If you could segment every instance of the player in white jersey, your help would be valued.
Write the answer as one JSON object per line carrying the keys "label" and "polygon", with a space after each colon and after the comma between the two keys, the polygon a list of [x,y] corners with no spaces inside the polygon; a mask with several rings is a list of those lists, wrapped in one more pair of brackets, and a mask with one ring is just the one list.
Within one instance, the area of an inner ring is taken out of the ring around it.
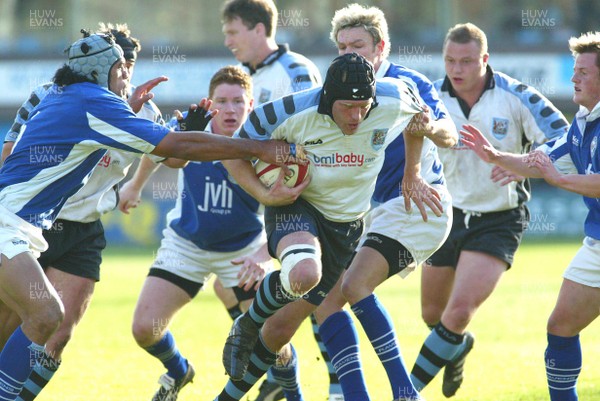
{"label": "player in white jersey", "polygon": [[[412,381],[420,391],[445,367],[442,391],[447,398],[453,396],[462,383],[465,358],[473,347],[474,336],[465,330],[480,305],[490,296],[505,271],[509,269],[529,219],[529,213],[524,203],[529,199],[529,181],[516,181],[479,159],[460,142],[452,149],[439,149],[453,203],[453,226],[447,242],[431,257],[431,263],[423,265],[421,290],[422,314],[425,321],[432,329],[424,344],[412,370]],[[449,30],[444,42],[443,53],[446,72],[445,79],[436,81],[435,85],[457,127],[470,123],[483,131],[488,139],[501,149],[512,152],[526,152],[534,142],[540,143],[563,134],[569,128],[566,119],[540,92],[502,73],[493,71],[488,64],[487,39],[483,31],[471,23],[457,25]]]}
{"label": "player in white jersey", "polygon": [[522,155],[498,150],[475,126],[466,126],[462,132],[465,144],[484,160],[512,170],[524,176],[543,178],[550,184],[562,189],[582,195],[588,212],[584,225],[585,238],[581,247],[563,274],[563,280],[556,304],[547,322],[547,347],[545,351],[546,377],[551,401],[575,401],[579,399],[577,392],[578,379],[582,368],[582,352],[579,333],[600,316],[600,202],[600,159],[597,145],[600,139],[600,32],[590,32],[569,39],[569,47],[575,59],[571,80],[574,85],[573,101],[580,106],[567,134],[547,143],[526,155]]}
{"label": "player in white jersey", "polygon": [[194,160],[225,159],[235,157],[257,157],[281,164],[281,153],[288,154],[294,147],[280,141],[268,143],[217,137],[202,132],[176,133],[154,122],[136,117],[125,101],[128,89],[128,72],[121,48],[115,43],[112,35],[93,34],[83,31],[84,37],[68,47],[68,62],[56,72],[51,90],[34,110],[0,172],[0,300],[19,315],[23,323],[12,334],[0,354],[0,375],[3,384],[0,388],[0,399],[15,400],[36,363],[41,361],[45,353],[45,344],[64,318],[63,305],[57,292],[43,272],[36,259],[48,246],[42,235],[42,230],[52,226],[67,200],[83,186],[98,163],[102,160],[107,148]]}
{"label": "player in white jersey", "polygon": [[339,376],[344,395],[330,393],[329,400],[368,401],[369,397],[361,366],[357,332],[350,314],[342,309],[349,302],[356,318],[360,322],[386,370],[394,400],[417,399],[418,395],[412,384],[403,361],[392,321],[385,307],[373,292],[387,278],[397,274],[404,278],[442,245],[451,227],[451,199],[446,187],[443,173],[436,146],[447,147],[454,145],[458,137],[455,127],[431,82],[420,73],[388,61],[390,42],[385,16],[380,9],[353,4],[335,12],[332,22],[331,38],[340,54],[355,52],[362,55],[373,64],[377,78],[391,77],[410,80],[431,112],[421,124],[425,136],[421,161],[421,174],[428,184],[433,185],[441,196],[444,214],[438,217],[429,212],[425,223],[420,215],[408,212],[403,208],[404,136],[398,136],[387,149],[385,162],[378,176],[366,232],[350,266],[315,313],[319,324],[318,331],[334,367],[333,376]]}
{"label": "player in white jersey", "polygon": [[[103,227],[99,217],[114,209],[117,203],[117,185],[125,176],[130,166],[140,156],[130,152],[112,150],[106,152],[84,187],[68,200],[51,228],[42,232],[48,244],[48,250],[40,255],[38,261],[51,282],[61,295],[65,310],[65,318],[58,329],[46,344],[46,353],[44,362],[36,366],[19,397],[28,400],[35,399],[55,373],[60,365],[63,350],[70,340],[77,324],[81,321],[91,300],[96,282],[100,280],[101,253],[106,244]],[[3,155],[9,155],[22,127],[26,123],[30,113],[51,90],[53,82],[36,87],[29,98],[18,111],[14,122],[5,139]],[[100,23],[98,32],[113,35],[117,44],[123,49],[130,80],[132,76],[138,51],[142,50],[139,41],[131,36],[126,24],[115,25]],[[137,108],[137,115],[160,124],[164,124],[160,111],[151,100],[144,102],[138,94],[129,97],[131,106]],[[5,311],[10,315],[2,319],[2,346],[21,322],[15,312]],[[147,93],[163,79],[158,79],[140,86],[140,90]],[[169,164],[174,165],[172,159]]]}
{"label": "player in white jersey", "polygon": [[227,0],[224,5],[222,11],[223,32],[225,36],[225,46],[230,49],[237,60],[243,64],[252,77],[254,90],[254,98],[258,105],[279,98],[294,92],[301,91],[321,84],[320,73],[312,61],[300,54],[290,51],[287,44],[277,44],[275,39],[278,17],[278,11],[272,0]]}
{"label": "player in white jersey", "polygon": [[[280,138],[303,144],[312,165],[311,179],[299,198],[292,204],[272,198],[271,190],[260,183],[250,163],[245,161],[226,162],[226,166],[238,182],[266,206],[265,217],[270,253],[281,261],[281,270],[269,274],[263,281],[250,309],[236,320],[225,345],[223,362],[231,379],[216,400],[238,400],[275,360],[275,352],[288,342],[303,320],[313,312],[334,285],[349,261],[362,232],[364,215],[369,208],[376,177],[381,167],[387,145],[398,136],[416,114],[423,112],[421,104],[407,85],[399,80],[383,80],[375,85],[373,66],[360,55],[354,53],[338,57],[331,63],[323,87],[297,93],[257,107],[239,133],[239,137],[260,138]],[[411,197],[423,212],[426,204],[440,216],[442,212],[437,192],[419,176],[423,137],[405,132],[407,160],[406,176],[412,185]]]}
{"label": "player in white jersey", "polygon": [[[314,87],[321,84],[321,76],[319,71],[311,60],[298,53],[290,51],[288,44],[278,44],[275,39],[278,22],[278,10],[273,0],[229,0],[224,3],[221,14],[225,39],[224,43],[252,77],[254,101],[256,105],[271,101],[289,94]],[[255,401],[274,401],[284,398],[283,391],[277,383],[277,378],[273,370],[269,370],[266,379],[261,385],[259,395]],[[215,280],[215,292],[225,305],[234,320],[241,313],[235,298],[231,292],[223,289],[219,280]]]}

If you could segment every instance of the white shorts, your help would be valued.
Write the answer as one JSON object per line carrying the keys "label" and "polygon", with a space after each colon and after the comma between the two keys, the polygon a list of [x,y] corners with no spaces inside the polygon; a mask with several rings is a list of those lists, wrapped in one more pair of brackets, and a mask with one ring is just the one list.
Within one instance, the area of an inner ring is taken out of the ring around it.
{"label": "white shorts", "polygon": [[402,244],[411,254],[414,259],[413,263],[398,273],[403,278],[428,259],[446,241],[452,226],[452,212],[451,196],[445,186],[439,185],[433,185],[440,195],[444,212],[439,218],[427,207],[428,222],[424,222],[418,208],[413,203],[411,211],[407,212],[404,205],[404,197],[397,197],[377,206],[369,212],[368,224],[364,233],[378,233],[395,240]]}
{"label": "white shorts", "polygon": [[597,240],[590,237],[585,237],[583,241],[583,245],[578,251],[565,271],[562,277],[586,286],[600,288],[600,240]]}
{"label": "white shorts", "polygon": [[37,228],[19,217],[2,206],[0,206],[0,254],[4,254],[7,258],[11,259],[18,254],[25,252],[31,252],[36,259],[39,257],[40,253],[45,251],[49,246],[43,237],[41,228]]}
{"label": "white shorts", "polygon": [[[225,288],[229,288],[237,286],[239,279],[237,275],[242,265],[235,265],[230,262],[234,259],[257,252],[266,242],[266,236],[264,232],[248,245],[240,250],[231,252],[217,252],[200,249],[192,242],[179,236],[172,228],[168,227],[163,230],[163,238],[152,268],[164,270],[188,280],[203,284],[214,274],[218,277]],[[272,262],[269,271],[274,269]]]}

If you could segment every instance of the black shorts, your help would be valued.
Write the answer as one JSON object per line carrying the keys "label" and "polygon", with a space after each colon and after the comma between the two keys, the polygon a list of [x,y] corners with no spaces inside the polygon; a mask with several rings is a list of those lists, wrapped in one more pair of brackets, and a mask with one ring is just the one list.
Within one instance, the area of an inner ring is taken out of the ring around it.
{"label": "black shorts", "polygon": [[364,226],[362,219],[346,223],[333,222],[327,219],[315,208],[300,197],[294,204],[278,207],[265,207],[265,225],[270,255],[276,257],[277,244],[285,236],[294,232],[306,231],[318,238],[321,250],[322,276],[320,281],[304,298],[307,302],[319,306],[325,297],[338,280],[341,274],[349,263],[363,231]]}
{"label": "black shorts", "polygon": [[456,268],[460,253],[464,250],[480,252],[493,256],[507,263],[509,269],[513,263],[514,255],[522,239],[523,234],[529,220],[529,212],[525,204],[517,208],[499,212],[483,213],[479,216],[472,214],[468,220],[468,228],[465,224],[466,215],[461,209],[453,208],[453,224],[449,237],[439,250],[431,256],[430,261],[432,266],[449,266]]}
{"label": "black shorts", "polygon": [[101,252],[106,246],[103,226],[100,220],[89,223],[83,223],[57,219],[50,230],[43,230],[43,235],[49,246],[47,251],[43,252],[37,260],[43,268],[51,267],[74,275],[99,281],[100,277],[100,265],[102,261]]}

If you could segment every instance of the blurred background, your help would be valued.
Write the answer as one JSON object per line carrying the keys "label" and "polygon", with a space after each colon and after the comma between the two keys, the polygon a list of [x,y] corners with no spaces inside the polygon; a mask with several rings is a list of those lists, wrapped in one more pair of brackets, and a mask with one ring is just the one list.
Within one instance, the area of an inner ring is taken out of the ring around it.
{"label": "blurred background", "polygon": [[[0,0],[0,129],[1,135],[7,131],[19,106],[36,86],[50,80],[55,72],[65,61],[63,50],[80,36],[80,28],[95,29],[99,22],[127,22],[133,36],[141,40],[142,45],[132,82],[138,84],[159,75],[166,75],[170,79],[155,90],[155,100],[166,118],[172,117],[173,108],[183,108],[207,95],[209,77],[221,66],[237,63],[223,43],[220,16],[222,2],[218,0],[176,0],[167,2],[156,0],[101,1],[81,0]],[[553,102],[571,120],[577,108],[571,101],[572,91],[570,80],[573,62],[567,44],[569,37],[600,28],[600,0],[363,0],[360,4],[377,6],[385,12],[391,35],[390,61],[417,69],[434,81],[444,76],[441,48],[446,31],[457,22],[473,22],[488,34],[491,66],[535,87]],[[323,74],[337,51],[329,38],[330,20],[336,10],[356,1],[328,0],[275,0],[279,13],[276,39],[280,43],[289,43],[291,49],[313,59]],[[105,216],[109,241],[123,245],[132,244],[155,246],[160,238],[166,212],[171,208],[177,195],[175,172],[163,166],[144,190],[144,203],[128,217],[116,211]],[[540,182],[534,182],[534,199],[530,204],[532,219],[528,236],[543,239],[581,236],[583,219],[586,210],[580,197],[552,189]]]}

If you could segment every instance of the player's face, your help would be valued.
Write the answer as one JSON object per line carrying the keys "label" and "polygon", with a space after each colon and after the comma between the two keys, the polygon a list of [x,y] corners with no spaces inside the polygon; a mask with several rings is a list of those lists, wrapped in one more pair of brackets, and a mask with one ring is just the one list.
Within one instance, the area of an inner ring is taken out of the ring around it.
{"label": "player's face", "polygon": [[337,100],[333,103],[332,112],[333,119],[344,135],[351,135],[357,132],[360,124],[363,121],[371,107],[372,103],[372,99],[366,100]]}
{"label": "player's face", "polygon": [[127,69],[128,74],[128,78],[129,82],[130,82],[132,78],[133,72],[135,65],[135,61],[130,60],[126,60],[125,64],[125,68]]}
{"label": "player's face", "polygon": [[248,63],[255,64],[256,52],[257,47],[255,43],[260,39],[256,27],[252,29],[248,29],[242,22],[241,18],[237,17],[224,23],[222,29],[225,37],[224,44],[233,54],[238,61],[242,63]]}
{"label": "player's face", "polygon": [[211,110],[219,110],[218,114],[212,119],[212,128],[214,133],[228,136],[232,136],[235,131],[243,124],[252,108],[253,100],[248,97],[245,89],[236,84],[223,83],[215,87],[214,91],[211,98],[212,102]]}
{"label": "player's face", "polygon": [[337,34],[337,42],[338,54],[341,55],[354,52],[360,54],[373,64],[377,70],[383,60],[382,54],[384,45],[383,41],[382,41],[375,45],[373,38],[369,32],[362,27],[353,27],[340,30]]}
{"label": "player's face", "polygon": [[117,95],[125,99],[127,96],[128,87],[129,83],[129,78],[128,71],[124,59],[118,61],[111,67],[109,81],[109,87],[108,89]]}
{"label": "player's face", "polygon": [[574,92],[573,101],[577,104],[586,107],[590,112],[600,100],[600,70],[596,64],[597,57],[596,53],[583,53],[576,56],[573,75],[571,80],[574,84]]}
{"label": "player's face", "polygon": [[487,54],[481,55],[481,51],[478,45],[474,40],[467,43],[459,43],[448,41],[444,49],[444,58],[446,74],[450,80],[453,88],[458,94],[476,91],[481,89],[485,82],[485,78],[488,56]]}

